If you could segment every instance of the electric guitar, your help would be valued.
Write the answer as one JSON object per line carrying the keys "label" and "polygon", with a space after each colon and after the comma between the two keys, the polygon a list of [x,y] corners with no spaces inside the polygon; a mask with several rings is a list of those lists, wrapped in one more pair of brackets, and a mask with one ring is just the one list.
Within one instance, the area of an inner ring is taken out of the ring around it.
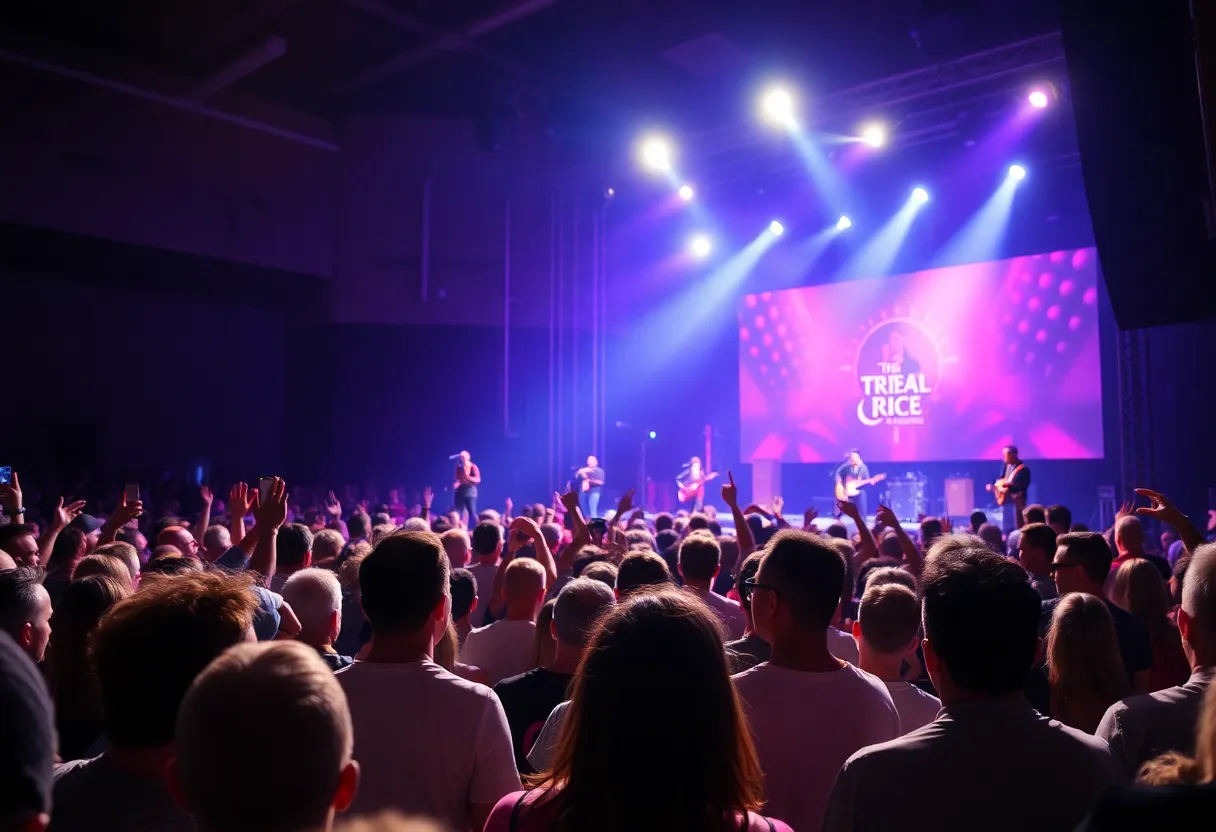
{"label": "electric guitar", "polygon": [[858,495],[862,487],[878,483],[886,479],[888,474],[881,473],[865,479],[848,476],[844,477],[842,482],[837,483],[836,488],[836,498],[839,500],[849,499]]}
{"label": "electric guitar", "polygon": [[718,477],[717,471],[703,475],[699,480],[690,480],[683,483],[677,482],[677,490],[679,502],[686,502],[693,498],[698,496],[703,497],[705,483]]}

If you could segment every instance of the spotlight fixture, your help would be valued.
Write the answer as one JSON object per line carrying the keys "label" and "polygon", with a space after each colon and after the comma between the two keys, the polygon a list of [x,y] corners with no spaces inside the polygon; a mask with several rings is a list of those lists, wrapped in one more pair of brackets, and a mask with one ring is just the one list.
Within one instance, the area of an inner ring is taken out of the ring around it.
{"label": "spotlight fixture", "polygon": [[695,194],[694,190],[689,184],[683,184],[678,190],[678,195],[682,200],[687,202],[692,200]]}
{"label": "spotlight fixture", "polygon": [[1023,180],[1027,174],[1026,168],[1018,164],[1012,164],[1008,170],[1008,177],[1016,181]]}
{"label": "spotlight fixture", "polygon": [[704,259],[712,252],[713,244],[711,237],[703,232],[692,236],[689,242],[689,249],[693,256],[699,259]]}
{"label": "spotlight fixture", "polygon": [[649,439],[653,440],[657,439],[657,432],[653,430],[652,430],[648,432]]}
{"label": "spotlight fixture", "polygon": [[760,112],[766,120],[775,125],[785,127],[791,127],[795,125],[794,112],[794,98],[789,89],[781,86],[768,88],[760,97]]}
{"label": "spotlight fixture", "polygon": [[861,140],[871,147],[878,148],[883,146],[886,142],[887,136],[885,127],[877,122],[864,126],[861,132]]}
{"label": "spotlight fixture", "polygon": [[923,204],[929,201],[929,193],[922,187],[917,187],[912,190],[911,197],[912,201],[918,204]]}
{"label": "spotlight fixture", "polygon": [[608,187],[605,191],[605,198],[610,199],[614,197],[616,193],[614,187]]}
{"label": "spotlight fixture", "polygon": [[836,229],[840,231],[846,230],[852,226],[852,223],[849,217],[842,215],[836,223]]}
{"label": "spotlight fixture", "polygon": [[769,233],[775,236],[781,236],[784,232],[784,227],[782,223],[775,219],[770,222],[768,227]]}
{"label": "spotlight fixture", "polygon": [[1035,89],[1030,92],[1027,99],[1029,104],[1036,109],[1042,109],[1047,107],[1049,102],[1049,96],[1043,89]]}
{"label": "spotlight fixture", "polygon": [[654,172],[668,172],[672,166],[671,157],[672,153],[670,143],[666,138],[656,135],[651,135],[644,138],[640,143],[638,149],[639,160],[643,167]]}

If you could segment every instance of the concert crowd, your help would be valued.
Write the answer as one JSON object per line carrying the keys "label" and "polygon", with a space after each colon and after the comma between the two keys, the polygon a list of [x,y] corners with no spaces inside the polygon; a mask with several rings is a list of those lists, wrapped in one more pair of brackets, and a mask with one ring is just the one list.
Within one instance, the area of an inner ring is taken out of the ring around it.
{"label": "concert crowd", "polygon": [[[476,476],[459,476],[462,512],[436,504],[429,487],[407,501],[402,490],[294,488],[277,477],[216,488],[92,489],[26,481],[14,470],[0,497],[0,830],[260,830],[750,830],[754,832],[886,832],[890,830],[1152,830],[1216,815],[1216,546],[1164,495],[1142,488],[1108,529],[1083,529],[1065,506],[1018,505],[1016,528],[1004,530],[978,511],[964,524],[927,516],[909,530],[881,503],[872,520],[853,501],[838,502],[839,517],[786,516],[784,502],[741,506],[733,478],[724,473],[699,511],[646,514],[627,492],[603,517],[585,516],[577,488],[543,503],[475,510]],[[598,489],[604,475],[593,456],[584,470]]]}

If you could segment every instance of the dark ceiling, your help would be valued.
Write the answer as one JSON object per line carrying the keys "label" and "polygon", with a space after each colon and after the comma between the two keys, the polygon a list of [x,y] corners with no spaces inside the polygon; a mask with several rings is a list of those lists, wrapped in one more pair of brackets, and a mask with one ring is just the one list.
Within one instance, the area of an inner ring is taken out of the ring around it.
{"label": "dark ceiling", "polygon": [[831,91],[1056,29],[1056,0],[586,0],[18,0],[0,5],[0,27],[50,43],[102,53],[198,82],[276,35],[286,41],[287,52],[230,84],[234,90],[324,116],[354,110],[475,115],[490,109],[537,114],[564,129],[652,117],[691,127],[715,123],[744,107],[746,89],[773,73],[819,89]]}

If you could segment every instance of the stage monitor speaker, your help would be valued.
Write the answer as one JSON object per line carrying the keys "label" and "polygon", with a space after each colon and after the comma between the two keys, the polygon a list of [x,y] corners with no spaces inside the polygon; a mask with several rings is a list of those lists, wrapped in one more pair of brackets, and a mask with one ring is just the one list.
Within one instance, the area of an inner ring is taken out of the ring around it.
{"label": "stage monitor speaker", "polygon": [[975,508],[975,501],[974,480],[970,478],[956,478],[945,479],[946,515],[953,517],[968,517]]}
{"label": "stage monitor speaker", "polygon": [[1216,317],[1216,293],[1209,290],[1216,264],[1216,244],[1213,237],[1214,169],[1216,150],[1216,4],[1206,0],[1060,0],[1060,20],[1083,176],[1102,272],[1119,328],[1134,329]]}
{"label": "stage monitor speaker", "polygon": [[888,479],[886,493],[887,504],[901,521],[912,522],[925,512],[924,483],[920,478],[913,476],[907,477],[897,477]]}

